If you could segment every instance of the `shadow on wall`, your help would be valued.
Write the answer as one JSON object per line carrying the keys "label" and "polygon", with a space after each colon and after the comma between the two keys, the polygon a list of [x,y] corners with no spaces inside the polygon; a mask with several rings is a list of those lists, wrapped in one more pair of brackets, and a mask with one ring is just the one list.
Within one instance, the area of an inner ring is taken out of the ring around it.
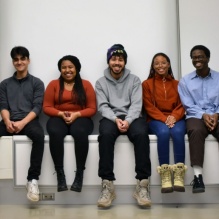
{"label": "shadow on wall", "polygon": [[[92,118],[92,119],[94,123],[94,129],[92,134],[99,134],[99,120],[101,119],[101,115],[97,112],[95,116],[93,117]],[[49,117],[42,112],[39,117],[39,120],[44,129],[45,136],[46,135],[48,134],[46,128],[46,124],[48,120]]]}

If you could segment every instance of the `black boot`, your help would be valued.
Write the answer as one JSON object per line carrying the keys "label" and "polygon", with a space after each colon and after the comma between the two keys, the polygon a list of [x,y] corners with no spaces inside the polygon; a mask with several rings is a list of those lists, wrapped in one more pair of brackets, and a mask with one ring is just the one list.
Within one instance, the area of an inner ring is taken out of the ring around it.
{"label": "black boot", "polygon": [[77,170],[76,173],[74,181],[70,189],[71,190],[77,192],[81,192],[83,183],[83,170]]}
{"label": "black boot", "polygon": [[58,180],[57,191],[59,192],[68,190],[66,182],[64,170],[62,169],[58,169],[56,170],[57,176],[57,182]]}
{"label": "black boot", "polygon": [[194,179],[191,183],[191,184],[193,187],[193,188],[192,192],[195,193],[201,193],[205,192],[205,186],[203,180],[202,174],[199,174],[198,178],[195,174]]}

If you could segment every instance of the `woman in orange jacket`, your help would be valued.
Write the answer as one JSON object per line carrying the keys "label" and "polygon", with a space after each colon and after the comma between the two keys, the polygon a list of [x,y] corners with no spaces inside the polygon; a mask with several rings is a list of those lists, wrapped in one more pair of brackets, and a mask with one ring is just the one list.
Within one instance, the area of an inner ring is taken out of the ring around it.
{"label": "woman in orange jacket", "polygon": [[[185,111],[181,103],[178,91],[178,81],[174,79],[174,78],[169,57],[163,53],[157,53],[152,60],[150,72],[147,80],[142,83],[143,89],[143,102],[144,108],[147,114],[147,119],[149,127],[149,133],[157,135],[157,141],[158,155],[160,166],[157,167],[158,173],[161,175],[162,193],[167,193],[175,191],[183,192],[185,191],[184,184],[184,175],[187,167],[184,165],[185,157],[185,145],[184,136],[186,132],[185,120],[184,119]],[[170,137],[172,138],[173,142],[174,158],[175,162],[174,166],[169,164],[169,145]],[[173,170],[174,182],[173,186],[172,183],[172,172]]]}
{"label": "woman in orange jacket", "polygon": [[77,169],[75,178],[70,190],[78,192],[81,192],[83,181],[83,174],[89,147],[88,136],[93,130],[93,124],[91,117],[95,115],[96,111],[96,97],[94,89],[90,82],[81,78],[80,73],[81,65],[79,60],[76,56],[68,55],[61,58],[58,62],[58,68],[60,72],[60,76],[59,79],[53,80],[47,86],[45,93],[43,107],[44,113],[50,117],[47,123],[47,130],[50,138],[49,144],[52,157],[57,175],[58,186],[57,188],[58,192],[68,190],[65,177],[63,160],[64,158],[64,139],[66,135],[70,135],[74,138],[75,148],[76,165]]}

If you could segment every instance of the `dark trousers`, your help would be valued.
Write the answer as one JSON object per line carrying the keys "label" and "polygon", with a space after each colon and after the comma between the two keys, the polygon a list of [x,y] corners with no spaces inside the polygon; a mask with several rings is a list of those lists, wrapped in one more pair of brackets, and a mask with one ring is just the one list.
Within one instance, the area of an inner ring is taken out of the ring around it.
{"label": "dark trousers", "polygon": [[203,167],[204,160],[205,140],[208,135],[211,134],[216,138],[219,143],[219,125],[217,125],[216,129],[211,132],[208,130],[203,120],[202,119],[190,118],[186,120],[187,132],[189,140],[190,155],[191,165],[191,166],[196,165]]}
{"label": "dark trousers", "polygon": [[100,155],[99,164],[99,170],[98,175],[103,179],[111,180],[109,181],[115,180],[114,171],[113,173],[114,165],[114,148],[115,142],[117,138],[120,134],[126,134],[131,142],[134,144],[135,164],[136,179],[147,179],[151,174],[151,163],[149,155],[150,154],[149,141],[148,130],[146,120],[142,118],[137,119],[132,122],[127,132],[125,133],[121,133],[118,129],[116,124],[110,120],[103,118],[100,122],[99,131],[100,133],[98,138],[99,144],[99,157]]}
{"label": "dark trousers", "polygon": [[43,129],[38,120],[39,119],[34,119],[25,126],[18,134],[14,134],[7,132],[6,127],[3,121],[3,119],[0,123],[0,136],[4,136],[21,135],[25,135],[31,139],[32,141],[32,148],[30,158],[30,166],[28,171],[28,175],[27,177],[28,181],[34,179],[38,180],[41,172],[41,167],[44,149],[44,133]]}
{"label": "dark trousers", "polygon": [[63,119],[58,117],[52,117],[48,120],[47,125],[47,129],[49,136],[50,140],[49,143],[51,155],[55,166],[55,169],[63,168],[64,164],[63,165],[64,153],[64,139],[66,135],[70,135],[74,138],[75,144],[75,151],[76,163],[77,169],[84,170],[88,152],[89,144],[88,139],[88,135],[92,134],[93,128],[93,123],[91,119],[82,117],[81,118],[77,118],[73,123],[69,125],[65,123]]}

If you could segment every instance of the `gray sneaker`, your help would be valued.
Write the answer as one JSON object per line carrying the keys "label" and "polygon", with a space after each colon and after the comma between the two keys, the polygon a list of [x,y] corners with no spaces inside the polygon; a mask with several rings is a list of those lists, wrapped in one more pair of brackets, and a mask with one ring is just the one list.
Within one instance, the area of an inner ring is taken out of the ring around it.
{"label": "gray sneaker", "polygon": [[35,202],[39,201],[39,193],[38,184],[37,180],[33,179],[33,180],[27,182],[27,183],[26,187],[28,192],[27,193],[27,197],[30,201]]}
{"label": "gray sneaker", "polygon": [[149,192],[149,181],[148,179],[144,179],[142,180],[137,180],[136,190],[135,191],[133,195],[133,197],[137,200],[138,204],[139,205],[145,207],[151,207],[151,200]]}
{"label": "gray sneaker", "polygon": [[102,189],[101,194],[98,200],[97,205],[99,207],[107,207],[111,206],[112,201],[116,198],[115,192],[114,189],[113,181],[105,180],[103,180],[102,183]]}

